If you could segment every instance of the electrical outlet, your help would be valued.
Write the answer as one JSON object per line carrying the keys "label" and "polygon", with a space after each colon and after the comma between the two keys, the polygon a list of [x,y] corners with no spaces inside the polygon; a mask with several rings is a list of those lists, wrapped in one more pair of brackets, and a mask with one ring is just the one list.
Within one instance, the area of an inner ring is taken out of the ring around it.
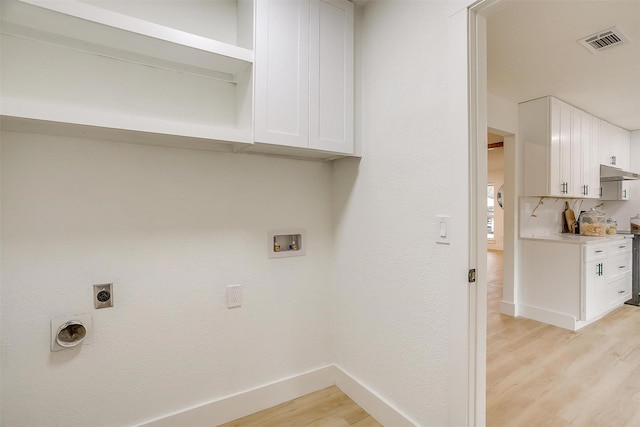
{"label": "electrical outlet", "polygon": [[227,288],[227,307],[230,308],[240,307],[242,304],[242,284],[237,284],[235,285],[229,285]]}
{"label": "electrical outlet", "polygon": [[113,284],[111,283],[105,284],[93,285],[94,308],[99,309],[113,307]]}

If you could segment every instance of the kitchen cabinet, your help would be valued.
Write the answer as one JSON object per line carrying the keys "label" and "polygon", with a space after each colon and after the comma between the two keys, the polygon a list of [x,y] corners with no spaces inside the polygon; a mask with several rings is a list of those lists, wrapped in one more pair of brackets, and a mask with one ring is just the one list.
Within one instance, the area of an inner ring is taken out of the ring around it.
{"label": "kitchen cabinet", "polygon": [[601,182],[601,195],[600,199],[606,201],[613,201],[617,200],[624,201],[630,200],[630,194],[631,190],[630,181],[617,181],[613,182]]}
{"label": "kitchen cabinet", "polygon": [[255,143],[321,150],[338,153],[350,154],[354,152],[353,112],[353,4],[345,0],[266,0],[256,2],[255,131]]}
{"label": "kitchen cabinet", "polygon": [[[331,159],[353,154],[353,6],[347,0],[261,0],[158,2],[152,8],[140,7],[141,2],[117,2],[106,0],[7,0],[1,2],[2,48],[3,76],[0,89],[3,95],[0,113],[3,129],[232,152],[251,151],[306,158]],[[280,139],[264,138],[265,123],[278,134]]]}
{"label": "kitchen cabinet", "polygon": [[599,136],[600,158],[600,163],[605,165],[617,167],[628,171],[630,164],[630,132],[603,120],[600,120],[600,132]]}
{"label": "kitchen cabinet", "polygon": [[599,198],[599,176],[597,148],[594,144],[594,133],[598,131],[593,116],[553,97],[545,97],[519,104],[519,121],[518,128],[519,136],[523,142],[525,162],[524,169],[524,195],[587,198]]}
{"label": "kitchen cabinet", "polygon": [[599,130],[599,126],[598,119],[589,114],[577,108],[573,108],[572,117],[572,148],[576,153],[580,161],[579,165],[574,163],[577,168],[578,187],[577,194],[586,198],[597,198],[599,195],[600,179],[600,173],[599,150],[597,137]]}
{"label": "kitchen cabinet", "polygon": [[556,241],[522,239],[523,258],[518,303],[518,313],[522,316],[568,329],[576,330],[599,319],[622,304],[631,297],[631,285],[632,239],[618,236],[614,238],[589,238],[587,243],[583,243],[579,237],[560,238]]}

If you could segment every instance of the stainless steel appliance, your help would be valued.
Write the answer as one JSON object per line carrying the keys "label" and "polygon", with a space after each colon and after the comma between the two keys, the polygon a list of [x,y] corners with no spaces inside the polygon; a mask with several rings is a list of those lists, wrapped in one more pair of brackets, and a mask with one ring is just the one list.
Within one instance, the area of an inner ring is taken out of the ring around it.
{"label": "stainless steel appliance", "polygon": [[632,247],[632,255],[633,259],[632,264],[632,298],[624,303],[627,304],[636,306],[640,306],[640,233],[634,233],[634,237]]}

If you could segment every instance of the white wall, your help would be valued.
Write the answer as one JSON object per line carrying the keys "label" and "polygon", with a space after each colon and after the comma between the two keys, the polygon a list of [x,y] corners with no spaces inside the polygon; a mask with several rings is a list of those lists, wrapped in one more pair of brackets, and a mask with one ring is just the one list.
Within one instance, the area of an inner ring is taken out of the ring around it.
{"label": "white wall", "polygon": [[[130,425],[331,363],[328,311],[332,273],[331,164],[24,134],[2,133],[2,227],[2,426],[119,426]],[[57,315],[82,312],[93,314],[93,342],[76,349],[53,353],[49,352],[49,320]],[[307,229],[305,257],[267,260],[267,230],[289,227]],[[98,310],[92,309],[92,284],[114,282],[114,308]],[[232,310],[226,309],[226,285],[244,284],[244,307]]]}
{"label": "white wall", "polygon": [[[459,14],[458,27],[451,28],[451,2],[418,2],[376,1],[367,3],[361,18],[361,63],[358,137],[362,142],[362,160],[347,159],[335,162],[336,268],[333,320],[336,363],[423,426],[466,425],[468,380],[465,349],[458,340],[466,337],[468,310],[468,151],[466,64],[466,17]],[[436,244],[436,217],[439,213],[451,215],[451,246]]]}
{"label": "white wall", "polygon": [[489,128],[501,131],[501,134],[515,134],[517,130],[517,104],[513,102],[500,97],[489,92],[487,96],[488,118],[487,118]]}
{"label": "white wall", "polygon": [[504,147],[500,147],[488,151],[488,183],[493,184],[495,189],[494,224],[494,237],[492,240],[488,240],[487,245],[488,249],[497,250],[503,250],[504,240],[504,208],[497,203],[497,195],[498,191],[504,183]]}

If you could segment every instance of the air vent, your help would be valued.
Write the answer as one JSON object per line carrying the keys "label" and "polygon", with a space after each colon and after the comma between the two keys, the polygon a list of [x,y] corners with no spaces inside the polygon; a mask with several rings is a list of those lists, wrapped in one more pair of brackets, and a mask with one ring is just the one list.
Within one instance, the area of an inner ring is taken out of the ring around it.
{"label": "air vent", "polygon": [[599,52],[604,49],[630,42],[629,39],[616,27],[611,27],[611,28],[604,30],[580,40],[578,42],[584,46],[593,53]]}

